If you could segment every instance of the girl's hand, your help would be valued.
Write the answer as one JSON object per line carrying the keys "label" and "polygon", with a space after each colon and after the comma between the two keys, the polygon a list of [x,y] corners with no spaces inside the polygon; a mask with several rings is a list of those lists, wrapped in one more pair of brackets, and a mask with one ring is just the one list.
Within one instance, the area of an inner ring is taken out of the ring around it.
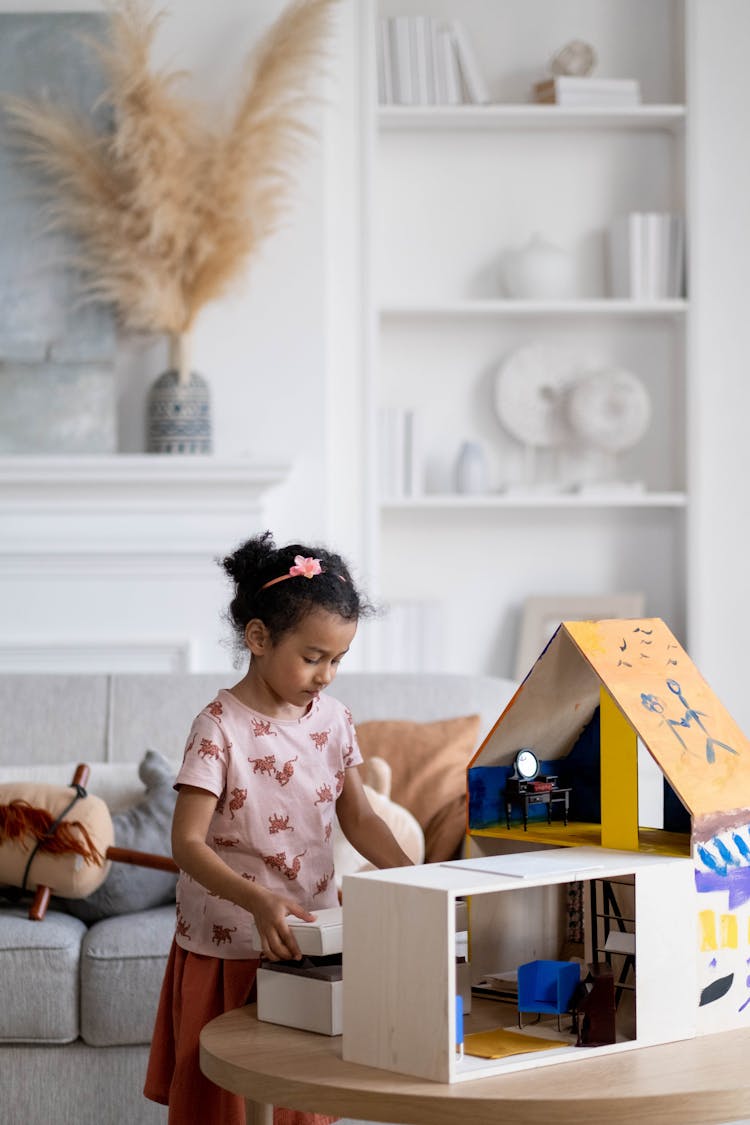
{"label": "girl's hand", "polygon": [[259,901],[253,907],[252,911],[261,942],[261,949],[263,956],[272,961],[285,960],[299,960],[302,956],[295,938],[286,922],[286,917],[290,914],[304,921],[310,922],[315,920],[315,916],[292,901],[264,891]]}

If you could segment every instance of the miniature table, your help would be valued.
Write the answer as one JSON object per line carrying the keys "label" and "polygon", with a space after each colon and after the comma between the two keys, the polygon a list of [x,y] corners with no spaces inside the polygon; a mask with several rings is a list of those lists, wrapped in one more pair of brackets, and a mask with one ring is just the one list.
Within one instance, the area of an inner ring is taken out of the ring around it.
{"label": "miniature table", "polygon": [[521,792],[509,794],[506,790],[505,803],[507,828],[510,829],[511,815],[514,804],[522,807],[522,811],[524,832],[527,830],[528,814],[529,807],[533,805],[547,805],[547,821],[551,824],[552,804],[556,802],[563,802],[563,815],[564,825],[567,826],[571,788],[554,788],[547,790],[536,791],[529,789]]}
{"label": "miniature table", "polygon": [[582,1060],[447,1085],[342,1061],[340,1039],[258,1022],[253,1004],[212,1020],[201,1032],[200,1066],[210,1080],[248,1100],[248,1123],[270,1125],[272,1104],[358,1119],[419,1125],[439,1125],[450,1122],[470,1122],[474,1125],[542,1125],[552,1121],[558,1125],[632,1125],[632,1121],[657,1122],[661,1125],[723,1125],[750,1116],[750,1028],[598,1057],[595,1049],[582,1048]]}

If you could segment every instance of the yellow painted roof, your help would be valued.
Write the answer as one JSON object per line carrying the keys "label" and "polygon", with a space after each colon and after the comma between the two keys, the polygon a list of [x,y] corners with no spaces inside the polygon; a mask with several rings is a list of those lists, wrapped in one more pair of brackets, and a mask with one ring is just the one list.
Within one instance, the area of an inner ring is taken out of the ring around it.
{"label": "yellow painted roof", "polygon": [[664,622],[657,618],[637,620],[567,621],[561,626],[589,662],[693,816],[700,817],[714,812],[750,807],[750,744]]}
{"label": "yellow painted roof", "polygon": [[604,684],[694,819],[734,810],[750,809],[750,744],[664,622],[659,618],[563,622],[473,758],[470,766],[510,765],[518,748],[531,746],[542,760],[560,760],[569,753],[599,703],[600,686]]}

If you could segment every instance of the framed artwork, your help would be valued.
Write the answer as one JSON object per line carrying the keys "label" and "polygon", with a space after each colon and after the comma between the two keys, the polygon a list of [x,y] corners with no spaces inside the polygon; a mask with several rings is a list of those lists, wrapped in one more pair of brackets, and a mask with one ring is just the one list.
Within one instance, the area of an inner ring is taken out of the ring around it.
{"label": "framed artwork", "polygon": [[[10,361],[23,365],[22,377],[29,382],[28,364],[71,364],[77,374],[82,363],[112,360],[116,351],[115,324],[113,310],[99,302],[81,302],[79,280],[69,262],[72,255],[70,236],[47,231],[34,174],[19,156],[18,149],[3,129],[0,133],[0,349],[4,365]],[[78,113],[86,114],[98,103],[104,88],[103,77],[90,41],[102,39],[108,17],[102,12],[69,12],[0,12],[0,93],[67,104]],[[103,131],[110,125],[105,106],[95,114]]]}
{"label": "framed artwork", "polygon": [[523,680],[562,621],[567,620],[598,620],[620,618],[639,618],[645,616],[645,595],[641,592],[598,595],[568,596],[531,596],[525,599],[517,648],[514,675],[517,680]]}

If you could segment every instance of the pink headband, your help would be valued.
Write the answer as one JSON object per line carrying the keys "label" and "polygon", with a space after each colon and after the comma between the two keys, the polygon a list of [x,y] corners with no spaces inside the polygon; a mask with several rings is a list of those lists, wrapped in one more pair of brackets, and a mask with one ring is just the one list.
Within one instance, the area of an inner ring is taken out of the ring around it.
{"label": "pink headband", "polygon": [[310,579],[324,572],[319,559],[310,557],[306,558],[302,556],[298,555],[287,573],[273,579],[266,583],[261,587],[259,592],[278,583],[294,577],[303,577]]}
{"label": "pink headband", "polygon": [[[269,587],[293,577],[303,577],[310,579],[325,572],[318,558],[306,557],[298,555],[287,573],[270,580],[260,587],[258,593]],[[340,581],[346,583],[347,579],[342,574],[336,574]]]}

